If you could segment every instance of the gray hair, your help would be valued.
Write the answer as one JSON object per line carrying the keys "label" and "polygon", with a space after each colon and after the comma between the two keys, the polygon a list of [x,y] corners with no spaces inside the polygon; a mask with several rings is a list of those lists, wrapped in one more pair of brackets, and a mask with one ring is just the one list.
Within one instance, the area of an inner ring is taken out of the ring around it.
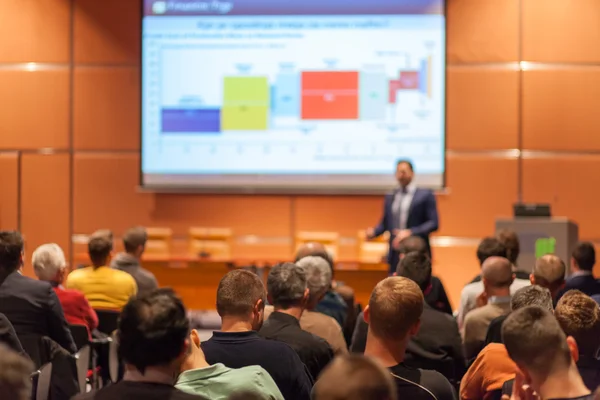
{"label": "gray hair", "polygon": [[310,291],[310,295],[309,302],[312,303],[317,302],[327,291],[331,285],[332,277],[331,270],[326,260],[321,257],[315,256],[308,256],[299,260],[296,264],[304,269],[307,276],[307,285]]}
{"label": "gray hair", "polygon": [[267,279],[267,288],[270,299],[276,308],[286,309],[298,305],[302,299],[307,286],[307,279],[305,270],[301,267],[295,264],[289,262],[276,265],[271,270]]}
{"label": "gray hair", "polygon": [[66,267],[66,260],[62,249],[56,243],[51,243],[49,244],[44,244],[38,247],[32,254],[32,262],[36,276],[43,281],[52,281],[58,272]]}
{"label": "gray hair", "polygon": [[547,310],[553,313],[553,302],[551,293],[549,290],[538,285],[530,285],[532,286],[527,286],[520,289],[515,292],[511,299],[511,309],[514,311],[527,306],[538,306]]}

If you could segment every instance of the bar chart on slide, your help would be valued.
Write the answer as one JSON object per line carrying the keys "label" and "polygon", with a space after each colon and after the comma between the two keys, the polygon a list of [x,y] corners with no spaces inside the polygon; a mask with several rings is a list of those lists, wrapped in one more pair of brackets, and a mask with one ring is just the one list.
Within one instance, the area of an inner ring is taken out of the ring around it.
{"label": "bar chart on slide", "polygon": [[313,70],[278,73],[271,82],[267,76],[226,76],[222,78],[222,106],[198,107],[163,107],[162,112],[162,133],[183,132],[214,133],[239,130],[262,131],[272,128],[270,123],[278,117],[295,117],[302,121],[325,120],[385,121],[388,114],[385,110],[397,104],[399,95],[403,92],[412,92],[420,94],[424,99],[432,98],[431,77],[431,66],[432,58],[428,57],[419,63],[421,68],[398,70],[396,76],[388,76],[383,72],[376,72],[379,66],[370,66],[370,71],[357,71]]}

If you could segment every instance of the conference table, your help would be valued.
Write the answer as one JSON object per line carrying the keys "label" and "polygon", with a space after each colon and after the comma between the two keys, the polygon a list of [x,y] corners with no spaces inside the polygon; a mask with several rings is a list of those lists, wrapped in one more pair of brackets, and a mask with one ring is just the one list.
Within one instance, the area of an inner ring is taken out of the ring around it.
{"label": "conference table", "polygon": [[[142,261],[143,267],[152,272],[156,277],[161,287],[172,287],[181,297],[189,310],[212,310],[216,308],[216,293],[219,281],[228,271],[237,268],[245,268],[256,272],[266,285],[266,280],[271,267],[279,263],[292,260],[278,259],[236,257],[232,258],[218,257],[202,257],[184,254],[178,255],[144,254]],[[387,264],[379,262],[367,262],[349,259],[340,259],[336,262],[334,279],[341,284],[348,285],[354,289],[356,302],[366,305],[374,286],[387,275],[388,268]],[[89,265],[89,259],[86,253],[75,254],[75,264],[80,265]]]}

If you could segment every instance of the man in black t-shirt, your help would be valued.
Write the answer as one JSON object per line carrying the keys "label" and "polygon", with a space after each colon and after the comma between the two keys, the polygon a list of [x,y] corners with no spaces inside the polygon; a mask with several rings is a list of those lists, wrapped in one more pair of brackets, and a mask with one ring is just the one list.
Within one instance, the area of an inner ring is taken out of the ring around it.
{"label": "man in black t-shirt", "polygon": [[185,393],[177,389],[173,386],[188,352],[189,323],[183,303],[170,289],[159,289],[130,300],[122,310],[118,330],[119,352],[125,364],[125,374],[122,381],[99,390],[76,396],[73,400],[129,400],[133,399],[156,400],[196,400],[205,398]]}
{"label": "man in black t-shirt", "polygon": [[502,325],[502,337],[509,355],[520,371],[515,381],[514,390],[519,392],[525,383],[543,399],[568,400],[592,398],[591,392],[585,385],[578,371],[575,361],[577,354],[577,345],[573,337],[566,337],[557,320],[551,312],[538,306],[528,306],[517,310],[510,314]]}
{"label": "man in black t-shirt", "polygon": [[411,337],[415,335],[419,328],[424,305],[424,300],[421,288],[412,280],[402,277],[390,277],[378,283],[371,295],[368,306],[364,309],[364,319],[369,325],[365,355],[378,359],[382,364],[388,368],[396,384],[399,399],[423,400],[456,400],[456,394],[449,381],[442,375],[435,371],[410,368],[404,364],[406,348]]}

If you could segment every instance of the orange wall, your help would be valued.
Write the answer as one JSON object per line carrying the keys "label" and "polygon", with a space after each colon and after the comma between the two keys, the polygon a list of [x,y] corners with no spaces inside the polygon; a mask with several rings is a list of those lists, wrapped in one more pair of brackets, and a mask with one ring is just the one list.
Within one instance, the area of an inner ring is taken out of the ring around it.
{"label": "orange wall", "polygon": [[[141,193],[138,188],[140,15],[139,0],[0,0],[0,147],[0,229],[21,229],[26,236],[28,252],[43,242],[54,241],[69,250],[72,234],[87,233],[102,226],[120,232],[130,225],[172,226],[180,237],[190,225],[232,227],[237,237],[235,253],[286,257],[293,250],[290,238],[295,230],[335,230],[344,237],[341,253],[350,257],[356,254],[352,240],[357,230],[374,223],[380,215],[381,197],[249,196],[214,196]],[[435,267],[456,302],[462,284],[478,271],[473,253],[477,238],[492,233],[496,216],[509,216],[515,200],[551,202],[555,214],[567,216],[578,222],[582,238],[600,238],[600,213],[594,212],[600,184],[600,34],[600,1],[596,0],[448,0],[448,25],[447,192],[438,196],[441,219],[440,235],[458,239],[453,247],[439,246],[435,249]],[[261,238],[258,245],[250,245],[241,239],[253,233]],[[41,63],[35,71],[27,70],[29,62]]]}

